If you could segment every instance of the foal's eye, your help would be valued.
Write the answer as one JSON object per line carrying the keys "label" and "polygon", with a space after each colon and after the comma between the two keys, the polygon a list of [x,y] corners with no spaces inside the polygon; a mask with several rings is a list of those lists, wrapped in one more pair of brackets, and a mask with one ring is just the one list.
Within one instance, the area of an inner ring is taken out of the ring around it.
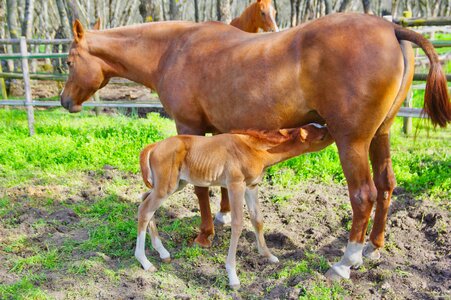
{"label": "foal's eye", "polygon": [[265,16],[265,12],[261,12],[261,15],[264,16]]}

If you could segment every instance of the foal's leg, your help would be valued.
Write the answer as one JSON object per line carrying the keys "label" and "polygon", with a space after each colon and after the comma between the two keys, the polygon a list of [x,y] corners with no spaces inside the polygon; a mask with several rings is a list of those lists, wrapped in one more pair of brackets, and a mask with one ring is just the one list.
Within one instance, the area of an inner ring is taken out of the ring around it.
{"label": "foal's leg", "polygon": [[236,272],[236,253],[238,241],[242,231],[243,221],[243,207],[245,188],[245,182],[235,182],[228,185],[228,190],[231,206],[231,236],[229,249],[228,254],[226,261],[226,268],[228,275],[229,280],[229,284],[232,289],[236,289],[240,287],[240,282]]}
{"label": "foal's leg", "polygon": [[255,233],[256,237],[257,247],[259,254],[267,257],[270,262],[275,263],[279,262],[278,258],[271,253],[267,246],[264,238],[263,229],[263,219],[260,208],[260,204],[258,198],[258,190],[257,186],[253,188],[246,188],[245,195],[246,204],[248,209],[251,221],[254,228]]}
{"label": "foal's leg", "polygon": [[230,206],[227,189],[222,187],[221,190],[221,195],[220,210],[215,216],[215,222],[222,224],[227,224],[231,222],[230,211]]}
{"label": "foal's leg", "polygon": [[373,139],[370,146],[370,157],[372,164],[374,182],[377,189],[377,201],[373,227],[370,236],[370,240],[363,250],[363,256],[374,259],[378,259],[380,256],[379,248],[384,247],[384,238],[385,226],[392,193],[395,186],[396,186],[396,182],[392,167],[390,155],[389,134],[385,133],[377,134]]}
{"label": "foal's leg", "polygon": [[345,252],[341,260],[333,266],[325,275],[331,279],[346,278],[350,278],[350,268],[354,266],[358,266],[362,264],[362,254],[363,244],[367,227],[373,204],[376,198],[376,190],[370,172],[368,156],[369,141],[347,142],[337,139],[337,144],[339,151],[340,159],[347,182],[353,213],[352,227],[350,232],[348,244]]}
{"label": "foal's leg", "polygon": [[147,258],[145,254],[145,248],[146,228],[153,217],[155,211],[161,204],[164,201],[165,197],[164,195],[160,194],[153,189],[146,197],[139,207],[138,214],[138,234],[135,252],[135,256],[145,270],[155,271],[156,269],[150,262]]}

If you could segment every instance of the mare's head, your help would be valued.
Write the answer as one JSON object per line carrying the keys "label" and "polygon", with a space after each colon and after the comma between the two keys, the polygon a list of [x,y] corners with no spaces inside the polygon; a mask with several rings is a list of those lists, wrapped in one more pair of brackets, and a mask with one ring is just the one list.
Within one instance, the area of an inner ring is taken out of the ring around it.
{"label": "mare's head", "polygon": [[260,28],[266,32],[272,31],[276,32],[280,31],[276,23],[276,11],[272,5],[270,0],[257,0],[255,4],[256,9],[254,13],[254,20],[256,27]]}
{"label": "mare's head", "polygon": [[[77,19],[74,23],[73,28],[74,39],[70,48],[67,63],[69,70],[69,76],[61,95],[61,105],[72,113],[81,111],[82,107],[82,103],[89,99],[96,91],[106,85],[109,79],[105,77],[105,63],[99,58],[90,53],[86,37],[86,33],[81,23]],[[96,30],[100,27],[100,23],[98,20],[93,28]]]}
{"label": "mare's head", "polygon": [[272,153],[291,152],[296,154],[294,155],[299,155],[303,153],[314,152],[318,151],[329,145],[334,141],[326,127],[315,123],[311,123],[298,128],[280,129],[277,133],[285,138],[281,138],[281,143],[269,149],[268,152]]}

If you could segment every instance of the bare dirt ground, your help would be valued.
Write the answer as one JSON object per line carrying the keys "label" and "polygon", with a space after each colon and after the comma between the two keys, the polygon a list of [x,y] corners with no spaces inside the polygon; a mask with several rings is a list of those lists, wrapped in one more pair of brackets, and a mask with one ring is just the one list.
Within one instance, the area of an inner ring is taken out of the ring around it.
{"label": "bare dirt ground", "polygon": [[[88,172],[77,176],[77,184],[40,185],[38,178],[33,186],[0,189],[0,197],[8,198],[11,204],[0,223],[0,283],[11,284],[30,273],[43,274],[45,279],[33,284],[55,299],[71,298],[76,299],[224,299],[296,299],[319,284],[331,288],[323,275],[327,269],[323,258],[330,264],[338,260],[345,248],[351,215],[346,186],[306,181],[293,188],[284,188],[264,183],[259,190],[265,217],[265,234],[268,245],[280,260],[279,264],[269,264],[257,254],[254,236],[248,216],[239,242],[237,258],[242,287],[237,291],[228,290],[224,265],[230,234],[230,227],[217,227],[212,247],[205,250],[190,246],[198,230],[199,218],[198,206],[190,187],[168,199],[157,214],[157,221],[163,241],[174,258],[170,264],[161,263],[147,239],[147,255],[160,271],[153,273],[144,272],[134,259],[135,228],[130,228],[131,234],[118,232],[120,245],[93,245],[96,229],[106,224],[116,224],[111,220],[113,209],[99,212],[98,206],[111,198],[124,207],[120,220],[131,226],[135,224],[139,195],[144,190],[139,176],[107,168],[102,172]],[[449,203],[440,204],[404,193],[402,189],[397,188],[387,224],[386,245],[379,261],[366,261],[360,269],[352,272],[351,279],[341,283],[347,298],[360,299],[449,299],[451,295],[451,244]],[[17,266],[19,259],[33,255],[36,249],[43,252],[57,251],[57,266],[33,264]],[[308,270],[302,272],[290,271],[299,261],[307,261]],[[219,194],[216,188],[212,198],[213,208],[216,212]],[[17,237],[21,237],[25,242],[18,244]]]}

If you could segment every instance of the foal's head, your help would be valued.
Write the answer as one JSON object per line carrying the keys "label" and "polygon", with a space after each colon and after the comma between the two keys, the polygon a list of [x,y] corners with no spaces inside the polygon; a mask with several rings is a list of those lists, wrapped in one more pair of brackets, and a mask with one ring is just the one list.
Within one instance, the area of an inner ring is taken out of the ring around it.
{"label": "foal's head", "polygon": [[[67,64],[69,68],[69,76],[62,93],[61,94],[61,105],[72,113],[81,111],[82,107],[81,104],[88,99],[99,89],[106,85],[108,80],[105,76],[105,63],[99,58],[90,53],[86,37],[86,33],[81,23],[77,19],[74,23],[73,28],[74,39],[70,48],[67,60]],[[94,29],[97,30],[100,25],[98,20],[95,26],[94,24]]]}
{"label": "foal's head", "polygon": [[275,20],[276,18],[276,11],[271,4],[271,0],[256,0],[256,9],[254,13],[254,21],[256,26],[267,32],[270,31],[278,32],[279,30]]}

